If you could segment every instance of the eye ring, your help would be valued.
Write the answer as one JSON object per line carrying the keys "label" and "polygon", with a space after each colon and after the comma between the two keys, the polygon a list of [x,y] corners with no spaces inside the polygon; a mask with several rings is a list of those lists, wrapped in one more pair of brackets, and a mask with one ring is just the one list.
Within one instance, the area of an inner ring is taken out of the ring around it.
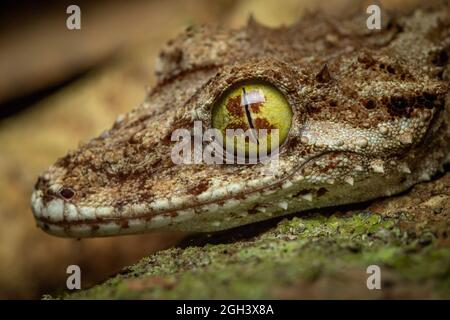
{"label": "eye ring", "polygon": [[[235,153],[240,151],[247,155],[252,152],[260,153],[263,152],[269,153],[278,149],[287,139],[292,124],[293,114],[292,108],[285,96],[276,86],[269,82],[257,79],[248,79],[250,80],[241,81],[233,85],[223,92],[217,100],[212,109],[211,114],[211,123],[212,127],[219,130],[224,138],[224,147],[229,148],[231,146]],[[230,136],[230,132],[234,132],[235,136]]]}

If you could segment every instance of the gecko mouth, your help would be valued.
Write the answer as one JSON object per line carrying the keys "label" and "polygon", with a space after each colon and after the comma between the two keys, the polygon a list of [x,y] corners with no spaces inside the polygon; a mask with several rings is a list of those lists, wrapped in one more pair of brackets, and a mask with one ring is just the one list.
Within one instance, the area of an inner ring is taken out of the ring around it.
{"label": "gecko mouth", "polygon": [[185,222],[195,217],[204,216],[215,211],[227,209],[234,212],[244,211],[248,209],[245,204],[257,199],[262,195],[273,195],[300,182],[304,178],[296,175],[304,166],[317,160],[326,155],[334,154],[336,152],[321,152],[297,165],[291,172],[276,180],[271,175],[255,181],[230,184],[225,187],[205,191],[192,198],[181,202],[180,199],[173,198],[169,199],[159,199],[150,203],[135,203],[120,208],[113,206],[105,206],[95,207],[78,205],[71,201],[61,197],[61,192],[57,192],[52,196],[48,196],[43,189],[37,188],[33,191],[31,202],[33,211],[39,227],[51,234],[64,237],[86,237],[131,234],[166,228]]}
{"label": "gecko mouth", "polygon": [[[150,204],[135,204],[118,209],[112,206],[96,207],[78,206],[72,203],[56,197],[46,202],[43,191],[37,189],[33,191],[31,201],[33,213],[40,228],[53,235],[65,237],[85,237],[133,234],[172,226],[208,211],[219,203],[225,207],[239,206],[239,202],[243,201],[247,198],[251,198],[253,194],[266,189],[272,189],[271,194],[283,184],[284,178],[276,183],[251,191],[242,196],[244,185],[233,184],[229,189],[233,193],[218,200],[200,200],[191,204],[187,204],[177,207],[173,206],[174,199],[167,201],[163,199],[154,201],[155,206],[160,208],[152,211]],[[199,195],[203,199],[213,195],[206,192]]]}

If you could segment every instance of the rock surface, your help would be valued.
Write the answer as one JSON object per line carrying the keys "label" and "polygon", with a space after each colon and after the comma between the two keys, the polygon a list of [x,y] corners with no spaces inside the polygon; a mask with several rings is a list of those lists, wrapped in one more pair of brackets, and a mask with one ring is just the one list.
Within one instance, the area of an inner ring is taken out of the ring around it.
{"label": "rock surface", "polygon": [[[74,293],[63,294],[59,298],[74,299],[235,299],[243,299],[354,298],[358,299],[385,298],[450,298],[450,171],[437,177],[433,181],[417,185],[408,192],[401,195],[351,207],[326,209],[302,215],[298,214],[278,221],[270,221],[242,227],[226,232],[191,237],[178,246],[146,257],[136,264],[126,268],[102,284]],[[368,265],[378,265],[381,269],[381,290],[367,290],[367,278],[371,275],[366,272]]]}

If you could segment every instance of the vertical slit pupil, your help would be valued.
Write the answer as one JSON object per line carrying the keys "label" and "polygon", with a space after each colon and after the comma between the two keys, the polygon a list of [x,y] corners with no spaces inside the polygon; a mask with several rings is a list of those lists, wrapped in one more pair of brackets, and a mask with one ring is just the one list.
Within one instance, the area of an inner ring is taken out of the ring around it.
{"label": "vertical slit pupil", "polygon": [[[245,113],[246,113],[247,120],[251,129],[253,130],[254,128],[254,126],[249,108],[249,105],[246,91],[244,86],[242,89],[243,93],[243,97]],[[258,145],[259,145],[259,141],[257,137],[254,137]]]}

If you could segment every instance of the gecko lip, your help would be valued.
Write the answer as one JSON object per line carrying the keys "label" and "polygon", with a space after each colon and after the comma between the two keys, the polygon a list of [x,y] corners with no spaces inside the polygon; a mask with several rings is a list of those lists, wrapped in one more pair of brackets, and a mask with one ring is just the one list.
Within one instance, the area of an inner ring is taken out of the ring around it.
{"label": "gecko lip", "polygon": [[123,218],[105,217],[114,213],[114,208],[105,206],[96,208],[86,207],[78,207],[72,203],[56,197],[46,202],[44,198],[43,190],[35,189],[32,194],[31,200],[32,210],[39,227],[50,234],[63,237],[89,237],[95,232],[97,236],[105,236],[113,234],[120,234],[122,230],[127,231],[128,227],[131,230],[123,233],[135,233],[140,231],[137,227],[130,228],[133,218]]}
{"label": "gecko lip", "polygon": [[288,180],[305,165],[314,161],[329,153],[321,152],[297,165],[295,169],[275,182],[272,177],[266,177],[265,182],[245,193],[236,185],[230,187],[228,191],[234,191],[227,195],[209,194],[205,192],[199,195],[194,202],[187,201],[177,206],[165,206],[164,199],[156,200],[157,206],[152,208],[147,204],[133,204],[119,209],[113,206],[107,206],[93,207],[78,205],[56,193],[50,196],[44,190],[37,188],[32,192],[31,203],[33,212],[39,227],[48,233],[58,236],[67,237],[86,237],[131,234],[164,228],[189,219],[193,216],[203,212],[203,208],[216,205],[217,201],[234,203],[234,207],[239,205],[240,200],[236,201],[236,197],[242,200],[243,195],[250,198],[253,194],[270,190],[278,191],[286,180]]}

